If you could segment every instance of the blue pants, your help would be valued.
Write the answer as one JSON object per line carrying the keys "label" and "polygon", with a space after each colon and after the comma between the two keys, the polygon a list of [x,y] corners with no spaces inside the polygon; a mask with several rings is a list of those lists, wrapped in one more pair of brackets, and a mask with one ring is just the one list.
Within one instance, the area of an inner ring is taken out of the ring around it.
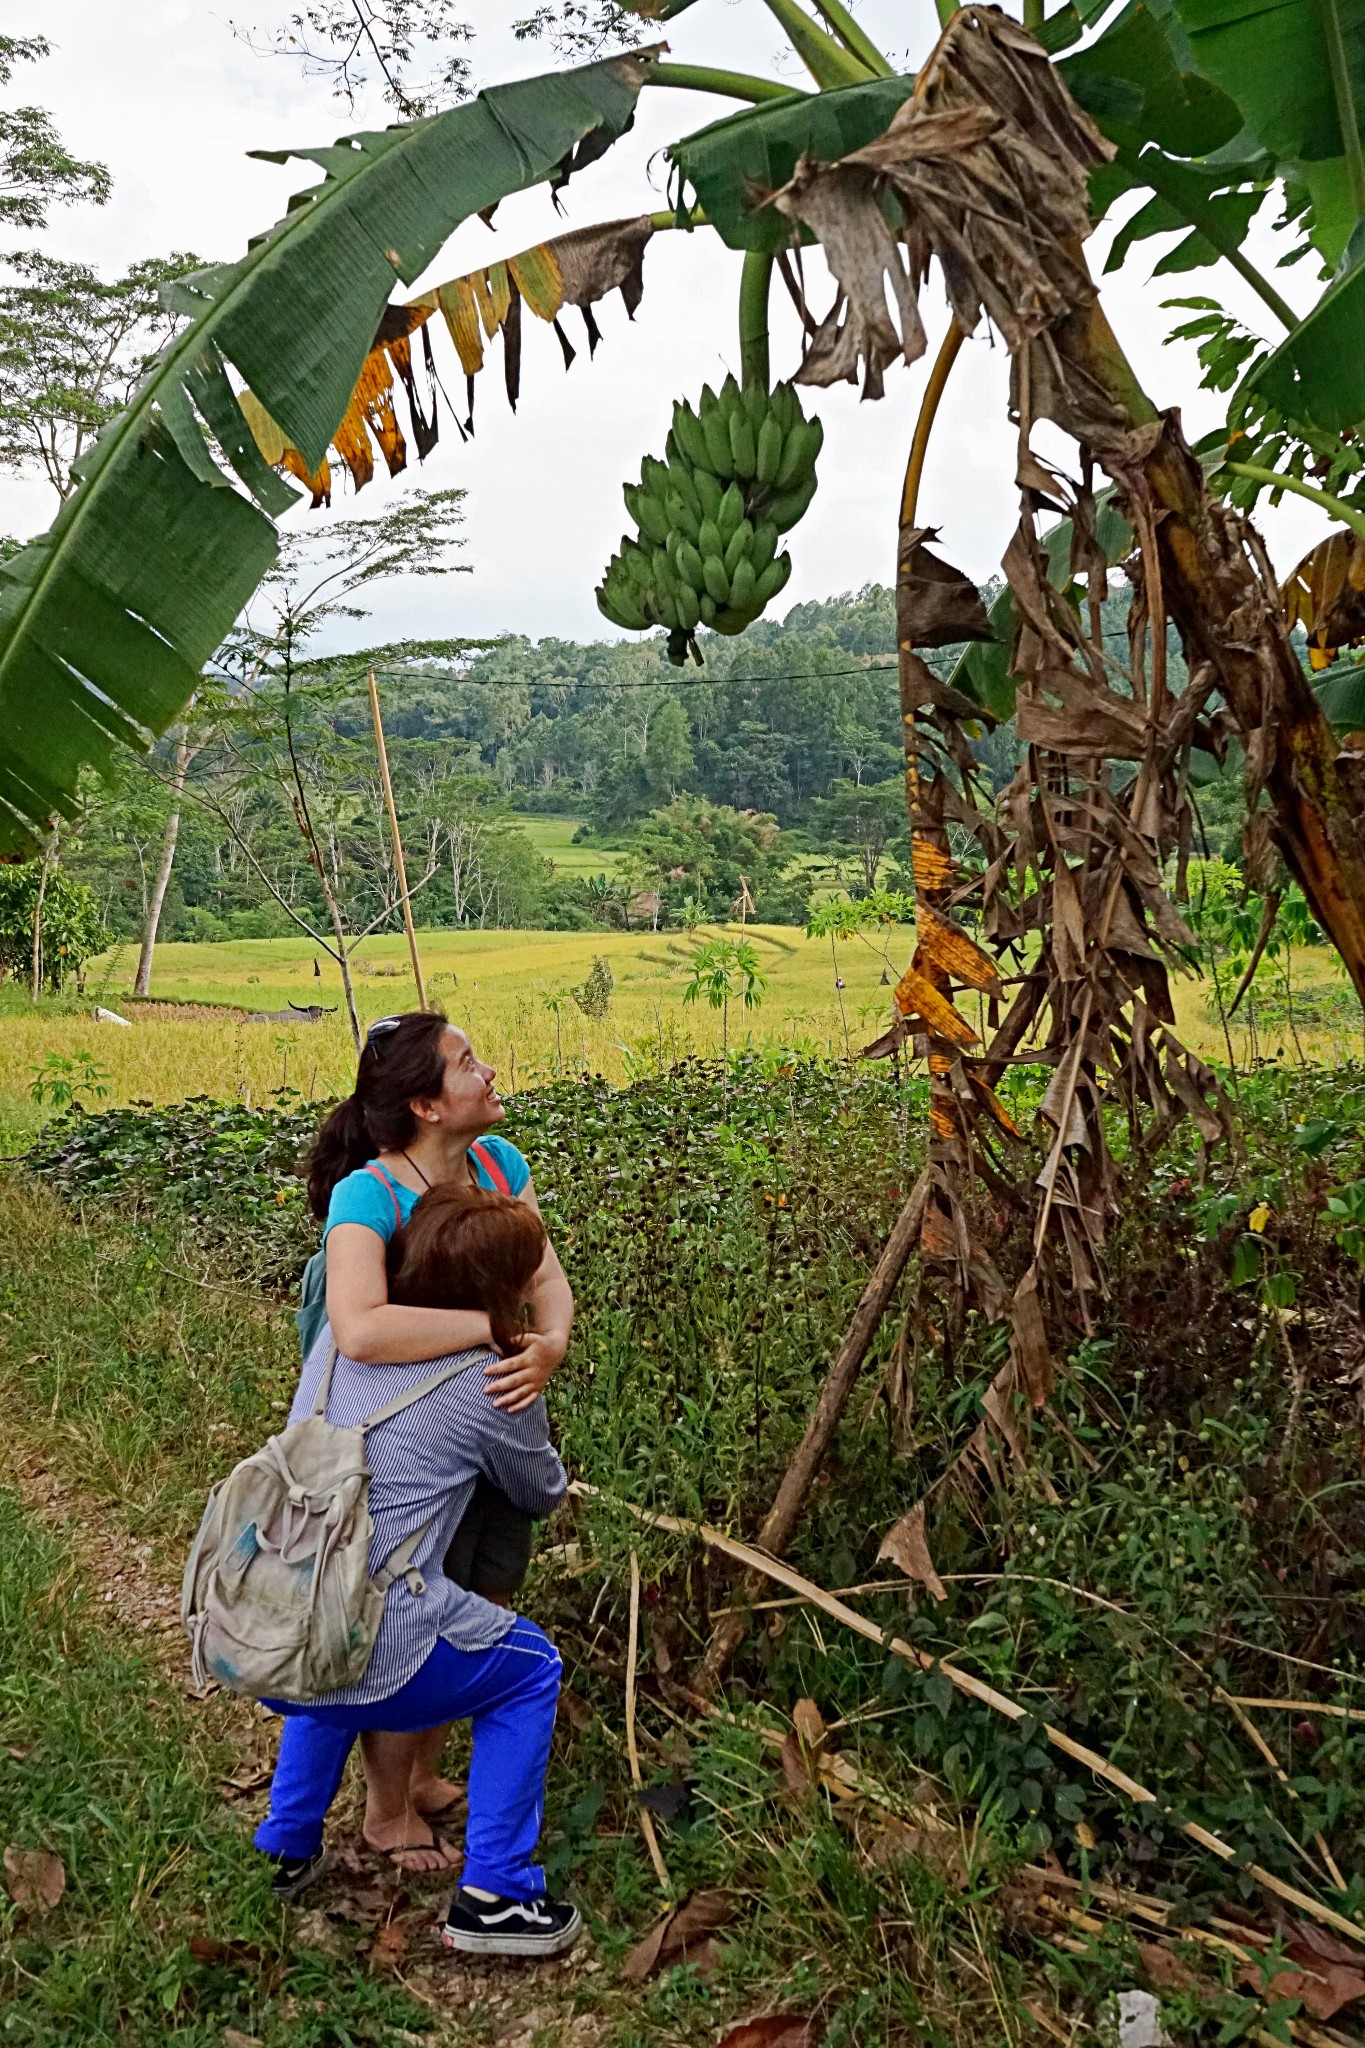
{"label": "blue pants", "polygon": [[255,1847],[273,1856],[308,1857],[321,1846],[324,1818],[336,1794],[355,1735],[362,1730],[420,1732],[456,1719],[471,1719],[473,1740],[462,1882],[512,1899],[543,1895],[545,1874],[532,1860],[542,1823],[544,1786],[562,1667],[558,1651],[539,1627],[519,1617],[499,1643],[484,1652],[459,1651],[440,1638],[423,1666],[404,1686],[384,1700],[363,1705],[308,1705],[269,1699],[262,1704],[286,1717],[271,1789],[269,1814],[256,1833]]}

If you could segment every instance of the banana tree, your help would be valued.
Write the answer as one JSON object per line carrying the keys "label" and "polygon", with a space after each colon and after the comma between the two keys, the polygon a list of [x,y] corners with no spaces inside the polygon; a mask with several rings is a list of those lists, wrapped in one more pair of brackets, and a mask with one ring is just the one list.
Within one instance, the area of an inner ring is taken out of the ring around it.
{"label": "banana tree", "polygon": [[[1275,417],[1288,450],[1365,418],[1348,380],[1320,346],[1353,288],[1350,268],[1299,324],[1241,244],[1254,202],[1295,162],[1328,163],[1334,134],[1350,191],[1359,142],[1349,70],[1327,49],[1316,79],[1338,127],[1263,129],[1244,51],[1243,0],[1128,6],[1092,44],[1078,5],[1045,20],[1029,0],[1029,30],[976,6],[954,13],[917,78],[897,77],[839,0],[765,0],[805,64],[815,90],[670,62],[647,50],[486,93],[425,121],[303,152],[324,177],[237,263],[181,281],[173,303],[188,323],[104,437],[52,532],[7,565],[0,580],[0,844],[14,852],[65,805],[81,762],[139,742],[174,717],[277,546],[272,522],[295,499],[283,471],[322,499],[331,488],[331,454],[361,487],[373,472],[375,447],[391,472],[407,460],[395,397],[403,392],[419,455],[438,430],[416,362],[442,322],[466,377],[470,418],[475,382],[498,335],[509,399],[519,390],[523,313],[555,322],[614,288],[633,304],[651,236],[696,229],[739,253],[741,381],[678,406],[663,455],[626,496],[639,534],[604,577],[601,601],[620,624],[666,626],[680,660],[699,629],[738,630],[782,586],[782,533],[801,518],[812,489],[819,428],[790,384],[772,384],[767,327],[774,274],[791,290],[804,320],[796,384],[860,379],[872,399],[926,347],[917,303],[933,257],[943,272],[954,322],[927,384],[899,511],[898,608],[907,786],[917,895],[917,952],[896,992],[931,1077],[930,1162],[876,1279],[883,1306],[911,1251],[949,1280],[948,1341],[973,1309],[1010,1325],[1010,1348],[962,1470],[1024,1453],[1028,1410],[1046,1399],[1053,1332],[1090,1314],[1117,1195],[1101,1100],[1123,1101],[1137,1144],[1157,1143],[1185,1115],[1212,1141],[1221,1127],[1213,1077],[1178,1043],[1167,969],[1196,948],[1166,887],[1189,846],[1189,764],[1238,734],[1287,863],[1365,994],[1365,858],[1352,762],[1303,676],[1254,530],[1211,486],[1177,427],[1143,392],[1105,321],[1082,250],[1095,221],[1122,191],[1151,189],[1119,258],[1150,233],[1184,227],[1177,268],[1228,255],[1291,331],[1247,372],[1241,403]],[[394,279],[412,281],[472,213],[541,178],[558,181],[629,127],[639,90],[679,87],[751,102],[670,151],[679,178],[676,206],[542,245],[394,304]],[[1012,356],[1020,529],[1007,552],[1008,620],[940,559],[917,521],[925,449],[949,374],[984,311]],[[997,816],[983,801],[970,748],[974,724],[1016,712],[1029,756]],[[1023,1134],[996,1088],[1012,1060],[1025,1057],[1052,1070],[1040,1110],[1042,1174],[1019,1172]],[[1023,1269],[1006,1277],[973,1234],[973,1187],[1028,1221]],[[1117,684],[1099,625],[1109,563],[1126,554],[1133,586],[1129,662]],[[1319,167],[1303,179],[1303,217],[1322,249],[1341,236],[1340,193]],[[861,1351],[849,1352],[797,1460],[808,1473],[838,1421]],[[1076,476],[1066,478],[1032,452],[1035,421],[1050,417],[1076,439]],[[807,304],[802,250],[820,244],[838,288],[823,316]],[[892,1555],[924,1577],[922,1503],[889,1539]],[[800,1479],[784,1489],[762,1534],[780,1550],[800,1508]],[[1213,483],[1257,484],[1259,464],[1221,450]],[[919,650],[976,643],[946,682]],[[1173,688],[1165,654],[1168,622],[1186,650],[1189,681]],[[1275,487],[1318,490],[1293,473],[1293,454],[1268,472]],[[660,20],[693,0],[640,0]],[[955,999],[964,988],[981,1004],[975,1023]]]}

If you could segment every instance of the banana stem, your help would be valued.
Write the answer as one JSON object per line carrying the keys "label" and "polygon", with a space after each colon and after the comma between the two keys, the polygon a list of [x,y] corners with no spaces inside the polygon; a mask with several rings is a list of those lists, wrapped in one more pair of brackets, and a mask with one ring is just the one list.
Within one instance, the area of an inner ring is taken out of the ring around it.
{"label": "banana stem", "polygon": [[1293,476],[1255,465],[1229,462],[1221,465],[1226,472],[1280,490],[1284,490],[1308,499],[1342,520],[1361,538],[1365,540],[1365,514],[1347,504],[1337,496]]}
{"label": "banana stem", "polygon": [[815,0],[815,5],[838,40],[862,62],[878,76],[894,76],[891,64],[866,34],[840,0]]}
{"label": "banana stem", "polygon": [[754,103],[791,97],[804,90],[745,73],[683,63],[655,62],[645,71],[644,84],[711,93]]}
{"label": "banana stem", "polygon": [[958,0],[935,0],[936,9],[941,27],[946,28],[957,10]]}
{"label": "banana stem", "polygon": [[739,327],[741,366],[741,382],[745,387],[754,382],[767,391],[770,380],[768,305],[773,258],[770,254],[750,250],[744,257],[739,298]]}
{"label": "banana stem", "polygon": [[944,338],[928,379],[917,420],[905,476],[900,521],[902,529],[914,526],[919,492],[929,441],[937,411],[953,365],[965,338],[964,332],[954,318]]}
{"label": "banana stem", "polygon": [[799,0],[764,0],[781,26],[801,59],[821,90],[864,81],[875,74],[865,63],[814,21],[799,4]]}

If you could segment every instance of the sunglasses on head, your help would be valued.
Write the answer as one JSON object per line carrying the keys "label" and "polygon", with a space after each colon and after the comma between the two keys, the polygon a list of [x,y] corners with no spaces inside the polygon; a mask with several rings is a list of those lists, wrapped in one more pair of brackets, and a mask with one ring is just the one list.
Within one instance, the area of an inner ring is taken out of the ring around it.
{"label": "sunglasses on head", "polygon": [[366,1035],[366,1046],[378,1049],[378,1045],[385,1036],[399,1028],[401,1018],[394,1016],[380,1018],[369,1026]]}

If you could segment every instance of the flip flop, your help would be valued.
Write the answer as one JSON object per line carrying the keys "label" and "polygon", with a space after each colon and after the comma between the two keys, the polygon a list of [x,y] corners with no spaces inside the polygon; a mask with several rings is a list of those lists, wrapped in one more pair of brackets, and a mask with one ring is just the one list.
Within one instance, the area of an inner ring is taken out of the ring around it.
{"label": "flip flop", "polygon": [[436,1876],[456,1867],[455,1863],[443,1864],[429,1870],[412,1869],[399,1862],[399,1858],[409,1854],[430,1854],[438,1851],[450,1855],[454,1847],[447,1838],[434,1830],[431,1842],[396,1845],[386,1848],[373,1844],[362,1834],[361,1838],[363,1845],[370,1853],[393,1863],[394,1867],[407,1876]]}

